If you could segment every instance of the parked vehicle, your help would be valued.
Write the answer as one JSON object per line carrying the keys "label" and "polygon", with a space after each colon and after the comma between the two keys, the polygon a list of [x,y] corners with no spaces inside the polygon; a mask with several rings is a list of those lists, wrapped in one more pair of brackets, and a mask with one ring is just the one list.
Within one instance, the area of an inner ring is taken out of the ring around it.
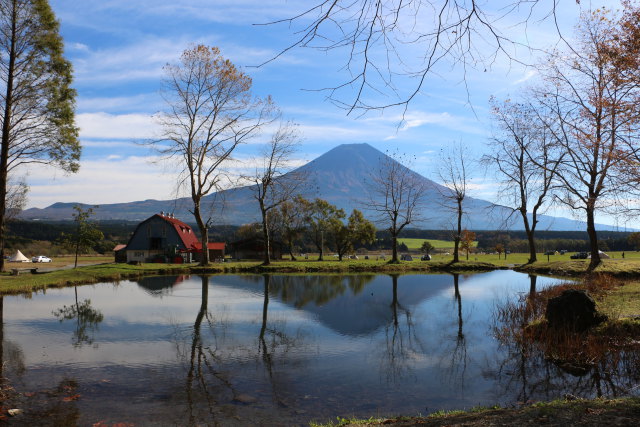
{"label": "parked vehicle", "polygon": [[570,256],[571,259],[585,259],[589,258],[589,253],[587,252],[579,252]]}
{"label": "parked vehicle", "polygon": [[413,260],[412,256],[407,254],[402,254],[404,255],[401,255],[400,259],[404,261],[413,261]]}
{"label": "parked vehicle", "polygon": [[426,254],[421,257],[422,262],[423,261],[427,261],[431,260],[431,256],[428,254]]}
{"label": "parked vehicle", "polygon": [[46,256],[42,256],[42,255],[40,256],[34,256],[31,261],[34,263],[45,263],[52,262],[52,259]]}

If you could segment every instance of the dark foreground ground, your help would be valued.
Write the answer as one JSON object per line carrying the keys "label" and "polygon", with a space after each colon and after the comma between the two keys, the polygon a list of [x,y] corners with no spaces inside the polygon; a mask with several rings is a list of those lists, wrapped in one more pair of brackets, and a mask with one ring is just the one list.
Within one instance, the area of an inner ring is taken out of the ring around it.
{"label": "dark foreground ground", "polygon": [[540,426],[640,426],[640,398],[632,398],[608,400],[601,399],[591,400],[566,400],[535,404],[531,406],[517,409],[485,409],[462,412],[455,411],[447,414],[441,414],[428,417],[402,417],[387,419],[353,420],[338,420],[333,426],[379,426],[383,425],[400,426]]}

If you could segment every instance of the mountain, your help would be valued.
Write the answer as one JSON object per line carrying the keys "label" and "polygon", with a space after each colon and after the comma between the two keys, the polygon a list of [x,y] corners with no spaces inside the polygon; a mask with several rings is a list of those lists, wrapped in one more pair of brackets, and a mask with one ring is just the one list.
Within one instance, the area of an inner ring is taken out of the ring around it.
{"label": "mountain", "polygon": [[[367,214],[367,195],[371,186],[370,178],[372,171],[379,169],[381,162],[388,159],[385,154],[367,144],[345,144],[336,147],[298,169],[308,177],[308,184],[304,196],[308,198],[322,198],[350,213],[355,207]],[[102,204],[95,211],[95,220],[142,220],[162,211],[173,213],[177,217],[191,223],[190,199],[183,198],[175,200],[148,200],[125,203]],[[257,221],[260,215],[251,187],[241,187],[220,192],[206,197],[208,201],[217,201],[210,206],[221,206],[224,199],[224,209],[214,212],[215,223],[238,225]],[[452,227],[453,213],[444,206],[442,194],[449,191],[445,187],[414,172],[410,171],[418,179],[422,180],[426,188],[426,207],[423,213],[424,221],[412,225],[417,228],[428,229],[440,229]],[[505,228],[504,221],[511,213],[510,209],[479,199],[468,197],[464,203],[466,228],[478,230],[493,230]],[[33,208],[25,210],[20,215],[21,219],[58,220],[72,219],[73,206],[80,203],[56,203],[43,209]],[[542,216],[538,230],[585,230],[583,222],[558,217]],[[522,221],[514,216],[515,220],[509,228],[515,230],[523,229]],[[598,229],[609,230],[614,227],[603,225]]]}

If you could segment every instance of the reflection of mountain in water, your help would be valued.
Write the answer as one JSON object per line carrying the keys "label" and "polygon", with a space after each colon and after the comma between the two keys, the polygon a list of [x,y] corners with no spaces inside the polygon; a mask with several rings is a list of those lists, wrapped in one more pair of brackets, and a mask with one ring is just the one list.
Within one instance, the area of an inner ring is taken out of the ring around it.
{"label": "reflection of mountain in water", "polygon": [[174,286],[186,280],[189,276],[179,275],[181,276],[159,276],[145,277],[137,280],[137,284],[149,294],[153,296],[161,296],[170,294]]}
{"label": "reflection of mountain in water", "polygon": [[[355,275],[349,276],[331,275],[317,276],[272,276],[270,284],[271,296],[278,299],[284,303],[313,314],[322,324],[340,334],[353,336],[370,334],[393,321],[392,303],[393,299],[392,277],[384,275]],[[409,309],[434,296],[441,293],[452,286],[452,278],[448,275],[410,275],[398,277],[398,303]],[[240,281],[255,283],[262,282],[263,278],[259,276],[237,276],[237,280],[225,280],[224,285],[238,286]]]}

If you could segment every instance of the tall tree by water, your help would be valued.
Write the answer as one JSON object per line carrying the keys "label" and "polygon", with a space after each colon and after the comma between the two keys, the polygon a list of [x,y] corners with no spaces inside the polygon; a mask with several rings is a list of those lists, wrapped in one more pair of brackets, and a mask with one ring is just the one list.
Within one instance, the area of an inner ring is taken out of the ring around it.
{"label": "tall tree by water", "polygon": [[444,202],[444,207],[448,209],[455,214],[455,224],[451,224],[454,243],[453,262],[459,262],[459,250],[462,237],[462,223],[464,212],[464,201],[467,196],[470,172],[469,167],[471,163],[466,154],[467,152],[460,143],[441,152],[439,174],[445,188],[441,192]]}
{"label": "tall tree by water", "polygon": [[162,128],[162,136],[150,143],[165,160],[175,163],[180,171],[179,187],[186,187],[193,204],[192,213],[200,231],[202,250],[201,265],[209,264],[208,241],[208,229],[212,222],[212,206],[208,208],[203,205],[205,196],[221,189],[228,174],[225,166],[236,148],[258,134],[263,126],[272,120],[273,106],[270,98],[263,100],[254,98],[251,93],[252,79],[221,55],[219,48],[198,45],[184,51],[178,63],[165,65],[166,77],[163,82],[162,93],[167,109],[156,117]]}
{"label": "tall tree by water", "polygon": [[291,170],[292,157],[297,147],[299,137],[296,126],[290,122],[281,122],[268,143],[265,144],[253,176],[249,177],[254,195],[259,204],[261,219],[264,248],[264,265],[269,265],[271,260],[270,248],[271,244],[271,234],[269,216],[274,209],[293,198],[295,193],[299,191],[305,180],[305,174]]}
{"label": "tall tree by water", "polygon": [[541,107],[529,102],[521,103],[509,101],[499,102],[492,98],[492,117],[497,127],[490,141],[491,153],[483,157],[483,163],[491,168],[495,167],[501,187],[498,195],[505,206],[520,214],[528,240],[529,250],[529,263],[537,262],[535,235],[540,213],[549,205],[557,171],[561,161],[565,155],[553,141],[552,133],[538,117],[546,114]]}
{"label": "tall tree by water", "polygon": [[4,247],[9,177],[15,175],[20,166],[36,163],[54,165],[69,173],[78,171],[81,148],[78,138],[78,130],[74,122],[75,97],[76,93],[71,87],[72,79],[72,66],[63,56],[63,41],[59,34],[59,24],[47,0],[0,0],[0,118],[2,127],[0,154],[0,270],[4,269]]}
{"label": "tall tree by water", "polygon": [[558,199],[568,208],[585,218],[590,244],[590,271],[601,263],[595,219],[597,212],[607,212],[611,214],[628,213],[628,208],[635,206],[640,195],[638,188],[640,181],[640,106],[637,101],[640,96],[640,77],[638,73],[640,45],[636,36],[640,34],[638,20],[640,10],[625,1],[626,10],[621,18],[603,9],[582,15],[574,42],[563,51],[550,56],[540,70],[545,83],[535,91],[536,100],[549,113],[539,117],[553,134],[554,141],[565,154],[559,166],[557,176],[562,191]]}
{"label": "tall tree by water", "polygon": [[425,196],[427,188],[421,177],[400,162],[408,163],[405,157],[397,153],[396,154],[382,158],[377,170],[373,171],[369,177],[368,199],[366,209],[372,212],[375,223],[384,224],[391,235],[392,243],[392,256],[391,263],[398,263],[398,235],[407,225],[416,223],[421,219]]}
{"label": "tall tree by water", "polygon": [[72,208],[76,211],[72,216],[75,223],[75,228],[74,232],[66,235],[63,233],[60,239],[63,246],[73,251],[75,255],[74,268],[77,268],[79,254],[86,251],[95,245],[104,238],[103,232],[99,230],[96,225],[89,220],[94,213],[93,208],[89,208],[85,210],[80,206],[77,205]]}

